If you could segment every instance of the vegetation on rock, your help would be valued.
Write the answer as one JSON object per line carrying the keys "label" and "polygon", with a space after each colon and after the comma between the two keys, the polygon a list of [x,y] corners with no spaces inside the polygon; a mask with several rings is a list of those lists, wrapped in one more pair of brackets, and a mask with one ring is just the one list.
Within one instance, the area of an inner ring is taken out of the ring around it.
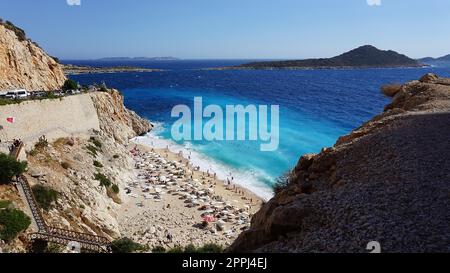
{"label": "vegetation on rock", "polygon": [[14,176],[18,176],[22,174],[26,170],[27,166],[27,162],[20,162],[6,154],[0,153],[0,184],[3,184],[10,183]]}
{"label": "vegetation on rock", "polygon": [[145,248],[141,245],[128,238],[122,238],[112,242],[111,246],[113,254],[114,253],[131,253],[142,250]]}
{"label": "vegetation on rock", "polygon": [[0,209],[4,209],[9,207],[12,203],[11,201],[7,200],[0,200]]}
{"label": "vegetation on rock", "polygon": [[0,18],[0,24],[4,26],[6,28],[14,32],[16,35],[18,39],[18,40],[22,42],[27,40],[26,34],[24,30],[14,25],[12,22],[8,21],[3,22],[2,18],[1,20]]}
{"label": "vegetation on rock", "polygon": [[58,200],[59,194],[58,192],[49,187],[44,186],[40,185],[36,185],[32,187],[33,194],[36,200],[40,207],[46,211],[48,211],[52,206]]}
{"label": "vegetation on rock", "polygon": [[183,248],[183,247],[179,246],[176,246],[168,250],[161,246],[154,247],[152,250],[152,253],[181,253],[194,254],[199,253],[197,254],[218,253],[223,253],[225,249],[221,246],[217,244],[207,244],[203,246],[199,247],[197,247],[192,244],[191,244]]}
{"label": "vegetation on rock", "polygon": [[94,160],[93,165],[98,168],[103,168],[103,164],[96,160]]}
{"label": "vegetation on rock", "polygon": [[70,79],[67,79],[64,84],[62,88],[65,91],[71,90],[75,90],[78,89],[78,83]]}
{"label": "vegetation on rock", "polygon": [[286,189],[291,182],[292,178],[291,180],[292,175],[290,171],[285,173],[276,179],[275,183],[273,186],[273,190],[276,195],[285,189]]}
{"label": "vegetation on rock", "polygon": [[19,233],[24,231],[28,228],[31,223],[31,219],[23,212],[19,210],[15,209],[2,209],[0,212],[0,239],[7,242],[11,241],[15,239]]}
{"label": "vegetation on rock", "polygon": [[95,180],[98,180],[100,182],[100,186],[109,187],[113,184],[112,183],[110,179],[103,174],[101,173],[96,173],[95,176]]}
{"label": "vegetation on rock", "polygon": [[119,187],[117,186],[119,185],[113,184],[111,187],[111,188],[113,192],[113,193],[118,194],[120,191]]}

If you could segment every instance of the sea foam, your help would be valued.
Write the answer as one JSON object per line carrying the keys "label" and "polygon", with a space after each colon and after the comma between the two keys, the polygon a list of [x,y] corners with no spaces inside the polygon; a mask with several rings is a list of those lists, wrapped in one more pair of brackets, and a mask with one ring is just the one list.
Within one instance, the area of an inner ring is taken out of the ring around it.
{"label": "sea foam", "polygon": [[161,130],[162,124],[156,124],[155,129],[151,132],[144,136],[137,137],[133,139],[133,143],[144,145],[151,148],[158,149],[164,149],[169,148],[170,152],[178,154],[181,153],[185,159],[189,160],[193,166],[198,166],[202,172],[216,173],[218,179],[225,181],[233,179],[233,183],[249,190],[259,197],[266,201],[272,198],[274,194],[270,187],[263,183],[258,177],[267,176],[266,174],[251,171],[241,170],[226,165],[211,158],[195,149],[195,146],[188,142],[187,142],[182,145],[178,144],[171,140],[163,138],[157,135]]}

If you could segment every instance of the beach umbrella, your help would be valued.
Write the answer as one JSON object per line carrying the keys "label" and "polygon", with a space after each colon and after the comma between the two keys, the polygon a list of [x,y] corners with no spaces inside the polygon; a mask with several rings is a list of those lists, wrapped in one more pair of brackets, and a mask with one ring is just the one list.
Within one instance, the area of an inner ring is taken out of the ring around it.
{"label": "beach umbrella", "polygon": [[203,220],[204,221],[210,223],[215,221],[215,220],[214,216],[210,215],[207,215],[202,218]]}
{"label": "beach umbrella", "polygon": [[6,120],[7,122],[12,124],[12,123],[16,122],[15,121],[14,117],[7,117]]}

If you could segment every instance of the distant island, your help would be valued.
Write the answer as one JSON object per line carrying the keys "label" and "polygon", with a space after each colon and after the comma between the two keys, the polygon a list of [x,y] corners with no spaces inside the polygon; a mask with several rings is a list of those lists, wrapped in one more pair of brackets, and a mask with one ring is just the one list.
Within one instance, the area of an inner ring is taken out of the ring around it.
{"label": "distant island", "polygon": [[173,57],[169,57],[171,56],[167,57],[109,57],[97,59],[94,61],[173,61],[180,60],[180,59]]}
{"label": "distant island", "polygon": [[424,58],[417,60],[421,63],[422,63],[435,66],[450,66],[450,54],[447,55],[442,57],[437,58],[429,57]]}
{"label": "distant island", "polygon": [[418,61],[410,58],[404,55],[391,50],[382,50],[370,45],[365,45],[335,57],[328,58],[297,60],[278,61],[254,62],[233,67],[223,68],[221,69],[317,69],[340,68],[386,68],[409,67],[421,67],[426,66]]}
{"label": "distant island", "polygon": [[156,72],[163,71],[160,69],[151,69],[138,67],[128,66],[121,66],[103,67],[81,66],[66,64],[67,65],[62,65],[63,70],[66,75],[88,74],[107,73],[115,73],[138,72]]}

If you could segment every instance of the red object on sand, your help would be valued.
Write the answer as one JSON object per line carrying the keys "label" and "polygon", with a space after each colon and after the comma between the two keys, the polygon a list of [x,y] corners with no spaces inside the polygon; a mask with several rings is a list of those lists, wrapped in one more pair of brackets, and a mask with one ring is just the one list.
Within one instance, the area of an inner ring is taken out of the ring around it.
{"label": "red object on sand", "polygon": [[208,216],[204,216],[203,219],[205,222],[214,222],[215,220],[214,216],[210,215],[206,215]]}
{"label": "red object on sand", "polygon": [[9,117],[5,120],[9,123],[14,123],[14,117]]}

